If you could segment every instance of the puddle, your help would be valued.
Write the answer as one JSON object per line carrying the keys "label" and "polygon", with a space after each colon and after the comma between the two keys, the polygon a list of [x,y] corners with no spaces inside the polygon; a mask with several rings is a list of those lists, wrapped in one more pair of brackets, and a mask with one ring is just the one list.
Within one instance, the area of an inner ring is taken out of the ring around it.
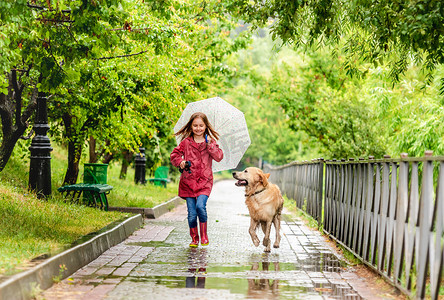
{"label": "puddle", "polygon": [[[240,262],[228,262],[220,260],[219,253],[202,248],[196,249],[188,249],[179,256],[176,252],[167,255],[163,252],[163,257],[169,257],[170,262],[164,260],[160,262],[151,256],[131,272],[117,287],[123,294],[123,290],[144,288],[149,289],[150,285],[155,291],[160,285],[164,295],[187,295],[182,299],[206,298],[202,295],[217,295],[217,299],[258,298],[263,299],[323,299],[327,298],[346,299],[362,299],[346,281],[337,276],[337,272],[343,272],[347,265],[331,253],[316,252],[312,253],[305,258],[292,261],[284,252],[280,254],[263,254],[256,253],[236,258]],[[190,292],[189,288],[195,288],[196,292]],[[118,289],[116,295],[120,293]],[[187,298],[192,293],[191,298]]]}
{"label": "puddle", "polygon": [[[170,294],[172,290],[183,289],[183,293],[189,295],[188,288],[211,290],[224,295],[228,293],[232,295],[240,295],[244,298],[271,299],[323,299],[327,298],[346,299],[363,299],[349,286],[344,284],[340,285],[336,285],[329,282],[322,283],[311,280],[305,280],[301,278],[285,279],[249,278],[227,278],[202,276],[196,274],[188,276],[161,276],[137,277],[128,277],[126,281],[119,284],[120,288],[127,289],[129,285],[135,288],[144,286],[151,284],[168,288]],[[203,292],[196,290],[195,295],[202,295]]]}
{"label": "puddle", "polygon": [[217,272],[226,273],[238,272],[253,271],[259,271],[263,272],[272,271],[295,271],[302,268],[293,263],[265,263],[265,262],[261,264],[257,263],[250,265],[244,265],[234,266],[230,265],[226,266],[215,265],[209,264],[208,268]]}
{"label": "puddle", "polygon": [[307,271],[318,272],[337,272],[339,273],[344,271],[348,267],[347,263],[343,261],[338,259],[334,254],[330,253],[315,253],[304,259],[299,259],[299,263],[303,269]]}

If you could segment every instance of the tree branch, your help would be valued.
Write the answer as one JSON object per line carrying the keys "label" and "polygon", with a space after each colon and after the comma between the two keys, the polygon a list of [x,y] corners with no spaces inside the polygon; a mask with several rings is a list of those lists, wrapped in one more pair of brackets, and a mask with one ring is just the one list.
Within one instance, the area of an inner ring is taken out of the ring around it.
{"label": "tree branch", "polygon": [[34,133],[34,130],[32,129],[27,136],[20,136],[20,139],[25,140],[27,140],[31,138]]}
{"label": "tree branch", "polygon": [[40,21],[47,22],[62,23],[74,23],[74,21],[70,20],[64,20],[48,19],[38,18],[35,20]]}
{"label": "tree branch", "polygon": [[8,101],[8,97],[5,93],[0,93],[0,114],[2,126],[3,138],[4,140],[4,137],[9,135],[12,130],[12,117],[11,112],[9,108]]}
{"label": "tree branch", "polygon": [[120,55],[112,57],[104,57],[98,58],[95,60],[103,60],[110,59],[121,58],[135,56],[148,52],[150,50],[145,50],[143,51],[139,51],[141,52],[125,55]]}
{"label": "tree branch", "polygon": [[147,27],[149,28],[140,28],[134,29],[130,28],[132,29],[124,28],[119,28],[107,29],[107,31],[128,31],[132,32],[134,31],[138,32],[143,31],[148,31],[153,29],[151,28]]}
{"label": "tree branch", "polygon": [[14,90],[14,95],[13,95],[15,102],[15,122],[16,126],[21,127],[22,125],[21,119],[22,99],[22,94],[24,86],[25,85],[20,85],[20,84],[17,79],[17,72],[14,70],[12,70],[11,75],[11,83]]}
{"label": "tree branch", "polygon": [[77,40],[71,31],[71,26],[68,26],[64,24],[62,25],[65,26],[68,32],[75,42],[78,44],[78,41]]}
{"label": "tree branch", "polygon": [[[31,4],[28,1],[27,5],[29,8],[42,10],[57,11],[54,9],[49,9],[45,7],[41,6],[39,6]],[[61,12],[67,13],[71,13],[71,10],[61,10]]]}
{"label": "tree branch", "polygon": [[32,93],[31,98],[21,117],[21,122],[25,124],[26,124],[27,121],[31,116],[34,112],[36,108],[37,104],[37,100],[38,91],[37,86],[36,84]]}

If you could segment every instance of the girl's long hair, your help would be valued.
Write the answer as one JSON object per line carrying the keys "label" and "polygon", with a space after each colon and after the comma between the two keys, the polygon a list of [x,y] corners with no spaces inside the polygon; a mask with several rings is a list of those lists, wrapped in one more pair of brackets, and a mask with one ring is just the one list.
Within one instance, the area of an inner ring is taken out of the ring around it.
{"label": "girl's long hair", "polygon": [[206,134],[211,138],[217,140],[219,139],[219,133],[215,131],[213,127],[204,113],[200,112],[195,112],[197,113],[192,114],[189,120],[179,131],[175,133],[175,136],[180,136],[181,140],[182,141],[187,138],[194,135],[193,134],[192,129],[192,124],[195,118],[201,118],[206,126],[205,130],[204,135]]}

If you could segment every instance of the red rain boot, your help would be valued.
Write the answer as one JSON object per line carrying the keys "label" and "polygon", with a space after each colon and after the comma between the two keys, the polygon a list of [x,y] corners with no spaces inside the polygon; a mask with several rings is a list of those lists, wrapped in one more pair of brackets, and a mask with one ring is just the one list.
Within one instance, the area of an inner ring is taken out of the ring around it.
{"label": "red rain boot", "polygon": [[207,232],[207,222],[202,223],[201,221],[200,226],[201,244],[203,246],[207,246],[209,243]]}
{"label": "red rain boot", "polygon": [[197,227],[193,227],[195,228],[190,228],[190,235],[192,238],[192,242],[188,245],[193,248],[198,247],[199,241],[199,236]]}

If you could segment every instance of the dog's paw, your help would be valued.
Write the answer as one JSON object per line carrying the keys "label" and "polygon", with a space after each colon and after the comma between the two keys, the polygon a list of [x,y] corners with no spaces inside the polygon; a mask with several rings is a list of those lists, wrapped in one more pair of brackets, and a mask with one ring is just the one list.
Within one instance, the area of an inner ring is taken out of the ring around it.
{"label": "dog's paw", "polygon": [[279,243],[274,243],[273,247],[275,248],[279,248]]}
{"label": "dog's paw", "polygon": [[270,247],[266,247],[264,250],[264,252],[271,252],[271,248]]}
{"label": "dog's paw", "polygon": [[268,246],[270,241],[269,240],[269,239],[264,238],[263,242],[263,246],[267,247]]}
{"label": "dog's paw", "polygon": [[259,239],[255,239],[254,241],[253,239],[253,243],[257,248],[259,246],[260,242],[260,240]]}

